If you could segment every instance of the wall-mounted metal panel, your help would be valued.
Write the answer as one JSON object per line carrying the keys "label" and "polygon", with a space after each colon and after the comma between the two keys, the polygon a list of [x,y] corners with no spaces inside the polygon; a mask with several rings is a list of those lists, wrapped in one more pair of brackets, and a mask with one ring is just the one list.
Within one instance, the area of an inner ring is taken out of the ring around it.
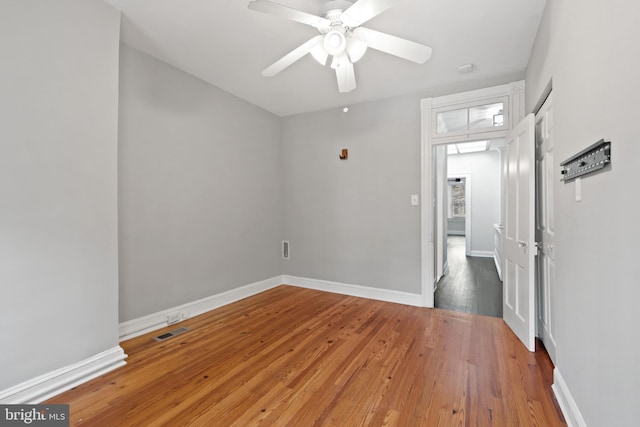
{"label": "wall-mounted metal panel", "polygon": [[602,139],[601,140],[561,163],[562,170],[561,171],[563,181],[567,182],[584,175],[603,169],[606,165],[611,163],[611,143]]}

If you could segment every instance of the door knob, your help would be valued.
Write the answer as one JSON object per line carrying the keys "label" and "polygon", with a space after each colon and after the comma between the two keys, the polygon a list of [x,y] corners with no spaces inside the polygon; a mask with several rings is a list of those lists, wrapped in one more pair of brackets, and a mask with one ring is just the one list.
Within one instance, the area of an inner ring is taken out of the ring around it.
{"label": "door knob", "polygon": [[523,247],[527,247],[528,245],[528,243],[524,241],[518,241],[518,246],[522,248]]}

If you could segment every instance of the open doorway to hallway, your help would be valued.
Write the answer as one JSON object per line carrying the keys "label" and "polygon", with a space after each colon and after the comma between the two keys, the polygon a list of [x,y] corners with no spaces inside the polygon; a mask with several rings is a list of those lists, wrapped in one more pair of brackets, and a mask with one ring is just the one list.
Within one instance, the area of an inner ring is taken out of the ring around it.
{"label": "open doorway to hallway", "polygon": [[502,318],[503,301],[502,296],[502,283],[494,259],[496,251],[495,229],[501,223],[501,157],[499,149],[505,142],[500,140],[450,144],[434,152],[435,163],[443,166],[437,169],[436,212],[437,252],[441,255],[434,261],[440,265],[436,290],[434,296],[434,307]]}

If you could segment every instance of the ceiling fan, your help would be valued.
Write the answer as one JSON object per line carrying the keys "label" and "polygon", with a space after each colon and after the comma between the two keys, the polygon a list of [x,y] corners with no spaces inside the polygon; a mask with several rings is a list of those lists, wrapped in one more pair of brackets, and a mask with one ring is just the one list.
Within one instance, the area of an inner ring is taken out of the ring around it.
{"label": "ceiling fan", "polygon": [[353,64],[362,58],[368,47],[421,64],[427,61],[431,56],[432,49],[428,46],[359,26],[392,7],[398,0],[358,0],[354,2],[346,0],[332,0],[325,3],[322,9],[322,17],[301,11],[267,0],[256,0],[249,3],[249,9],[271,14],[314,27],[321,33],[304,43],[262,71],[262,75],[266,77],[274,76],[309,53],[322,65],[326,64],[329,55],[332,55],[331,66],[336,72],[339,92],[344,93],[349,92],[356,88],[355,74]]}

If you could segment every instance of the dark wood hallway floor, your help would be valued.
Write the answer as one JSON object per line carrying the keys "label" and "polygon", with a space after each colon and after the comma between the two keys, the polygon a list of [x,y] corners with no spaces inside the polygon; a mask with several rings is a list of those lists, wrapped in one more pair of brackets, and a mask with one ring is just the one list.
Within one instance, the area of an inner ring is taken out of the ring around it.
{"label": "dark wood hallway floor", "polygon": [[465,236],[448,236],[448,259],[449,273],[439,281],[435,296],[435,307],[454,311],[491,316],[502,318],[502,283],[499,279],[493,258],[469,257],[465,256]]}

